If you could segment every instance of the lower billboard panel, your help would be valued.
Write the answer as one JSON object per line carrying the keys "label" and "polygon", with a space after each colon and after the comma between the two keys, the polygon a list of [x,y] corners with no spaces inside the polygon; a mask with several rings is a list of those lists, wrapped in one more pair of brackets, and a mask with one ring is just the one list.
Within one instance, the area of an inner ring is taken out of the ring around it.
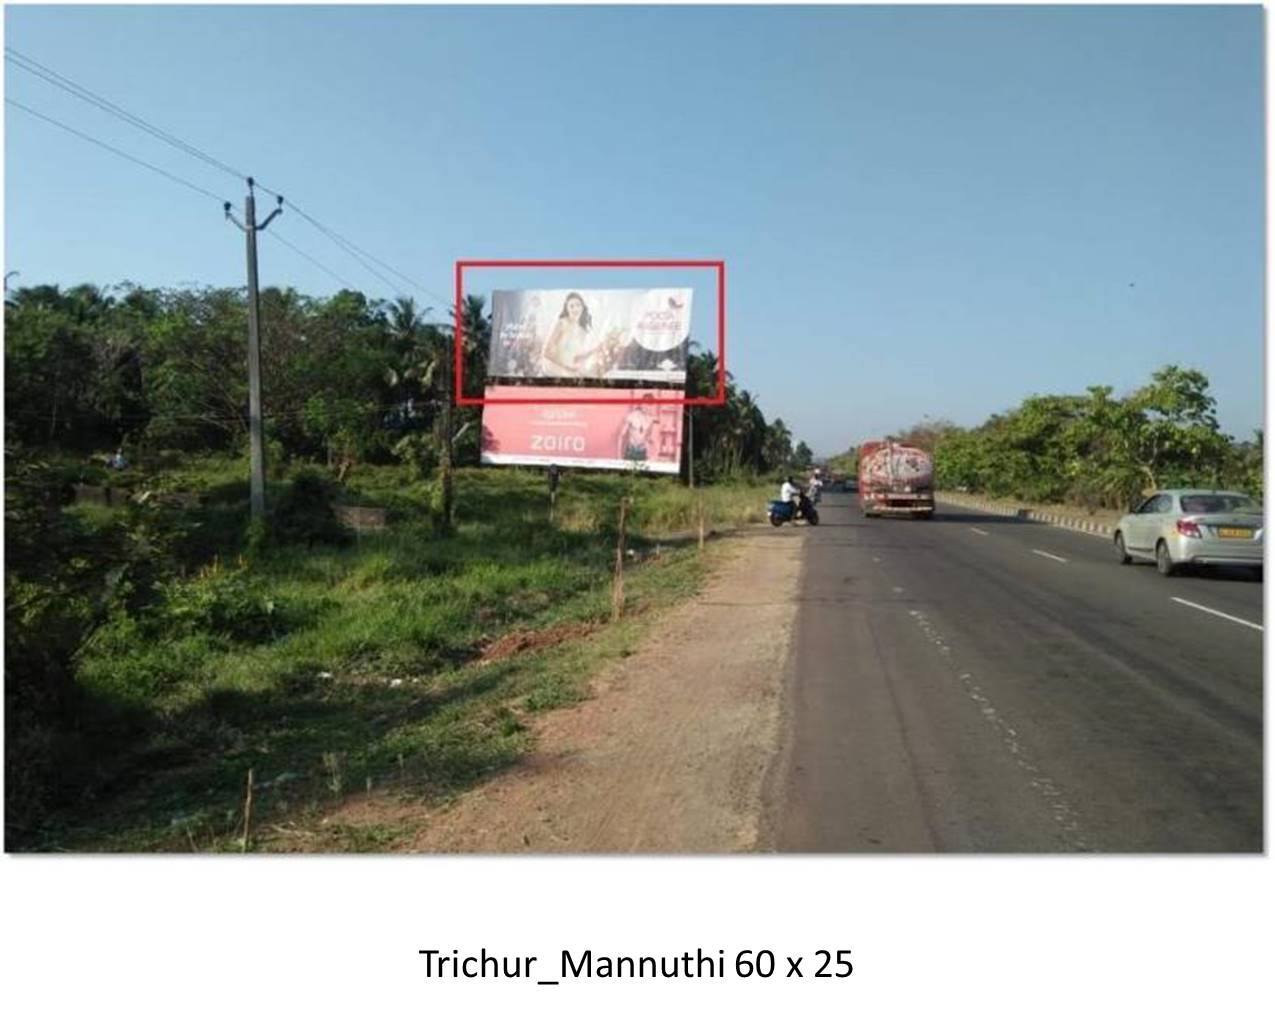
{"label": "lower billboard panel", "polygon": [[503,465],[566,466],[678,474],[680,468],[683,432],[683,409],[678,401],[682,391],[657,389],[589,389],[589,396],[613,402],[598,404],[499,404],[500,398],[561,398],[562,387],[490,386],[485,393],[489,401],[483,409],[482,463]]}

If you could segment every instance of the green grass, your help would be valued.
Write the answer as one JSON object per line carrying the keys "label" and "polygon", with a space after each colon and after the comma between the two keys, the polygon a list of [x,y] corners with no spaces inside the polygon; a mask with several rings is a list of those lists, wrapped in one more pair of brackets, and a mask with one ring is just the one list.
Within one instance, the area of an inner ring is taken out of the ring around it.
{"label": "green grass", "polygon": [[[351,477],[350,497],[390,507],[391,527],[342,547],[279,548],[248,564],[228,554],[191,577],[165,585],[158,600],[138,614],[117,615],[91,638],[78,657],[77,679],[92,697],[121,717],[109,745],[73,774],[83,781],[80,801],[16,842],[19,848],[87,850],[220,850],[237,848],[244,784],[250,767],[257,784],[258,847],[287,846],[271,826],[316,825],[323,814],[349,796],[385,786],[419,800],[440,802],[519,759],[532,745],[526,715],[578,702],[597,666],[634,648],[648,614],[694,593],[706,565],[688,534],[697,526],[701,496],[710,529],[761,518],[769,484],[688,490],[669,480],[641,476],[565,475],[552,527],[542,473],[517,470],[462,470],[457,477],[457,526],[449,537],[438,536],[430,512],[434,489],[393,468],[363,468]],[[625,620],[610,623],[615,518],[622,495],[632,499]],[[547,646],[485,661],[484,650],[514,631],[566,631]],[[394,829],[381,826],[320,842],[333,850],[377,850],[395,839]],[[215,460],[202,488],[226,493],[228,470]],[[110,512],[77,506],[92,523],[111,524]],[[242,510],[228,494],[216,509]]]}

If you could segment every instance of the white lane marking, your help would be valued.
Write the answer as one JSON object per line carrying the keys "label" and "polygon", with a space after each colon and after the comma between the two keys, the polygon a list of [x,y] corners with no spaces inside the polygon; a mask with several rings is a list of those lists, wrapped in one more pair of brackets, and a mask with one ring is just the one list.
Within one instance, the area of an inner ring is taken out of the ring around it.
{"label": "white lane marking", "polygon": [[1054,560],[1061,563],[1065,563],[1068,561],[1063,557],[1059,556],[1037,549],[1030,550],[1035,554]]}
{"label": "white lane marking", "polygon": [[1172,597],[1171,600],[1180,604],[1188,606],[1251,628],[1260,631],[1264,630],[1263,625],[1251,622],[1199,604],[1177,597]]}
{"label": "white lane marking", "polygon": [[971,527],[970,530],[980,535],[987,536],[989,535],[989,532],[976,527]]}
{"label": "white lane marking", "polygon": [[1046,775],[1032,758],[1028,747],[1003,714],[998,711],[969,672],[961,670],[941,636],[922,611],[910,610],[910,614],[915,620],[926,638],[941,651],[950,669],[955,672],[962,689],[978,708],[983,717],[1000,736],[1002,744],[1018,767],[1027,776],[1030,787],[1041,796],[1061,834],[1079,851],[1093,850],[1086,838],[1079,813],[1056,782]]}
{"label": "white lane marking", "polygon": [[[1074,533],[1110,541],[1114,536],[1114,528],[1106,533],[1078,528],[1043,520],[1035,520],[1029,519],[1024,523],[1036,524]],[[972,509],[980,513],[995,513],[995,511]],[[1013,517],[1012,513],[1004,516]]]}
{"label": "white lane marking", "polygon": [[873,557],[873,561],[877,563],[881,561],[879,557]]}

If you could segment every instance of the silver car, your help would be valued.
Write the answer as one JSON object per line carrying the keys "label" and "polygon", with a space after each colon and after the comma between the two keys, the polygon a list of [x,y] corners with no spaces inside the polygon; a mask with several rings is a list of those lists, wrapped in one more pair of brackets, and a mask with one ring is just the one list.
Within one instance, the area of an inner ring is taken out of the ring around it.
{"label": "silver car", "polygon": [[1114,536],[1114,546],[1120,562],[1126,565],[1136,559],[1154,560],[1160,573],[1169,577],[1181,566],[1216,565],[1262,567],[1264,518],[1261,505],[1248,495],[1238,492],[1195,489],[1171,489],[1156,491],[1131,513],[1121,517]]}

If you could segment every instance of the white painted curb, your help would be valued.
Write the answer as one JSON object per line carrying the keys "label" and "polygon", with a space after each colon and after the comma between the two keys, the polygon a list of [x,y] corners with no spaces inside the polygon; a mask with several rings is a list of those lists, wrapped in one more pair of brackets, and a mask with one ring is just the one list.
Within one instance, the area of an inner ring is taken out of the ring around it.
{"label": "white painted curb", "polygon": [[1017,508],[971,496],[967,496],[938,493],[935,498],[938,503],[946,502],[954,505],[971,507],[987,513],[1016,517],[1020,519],[1083,531],[1098,535],[1111,536],[1115,533],[1111,525],[1101,522],[1080,519],[1027,508]]}

